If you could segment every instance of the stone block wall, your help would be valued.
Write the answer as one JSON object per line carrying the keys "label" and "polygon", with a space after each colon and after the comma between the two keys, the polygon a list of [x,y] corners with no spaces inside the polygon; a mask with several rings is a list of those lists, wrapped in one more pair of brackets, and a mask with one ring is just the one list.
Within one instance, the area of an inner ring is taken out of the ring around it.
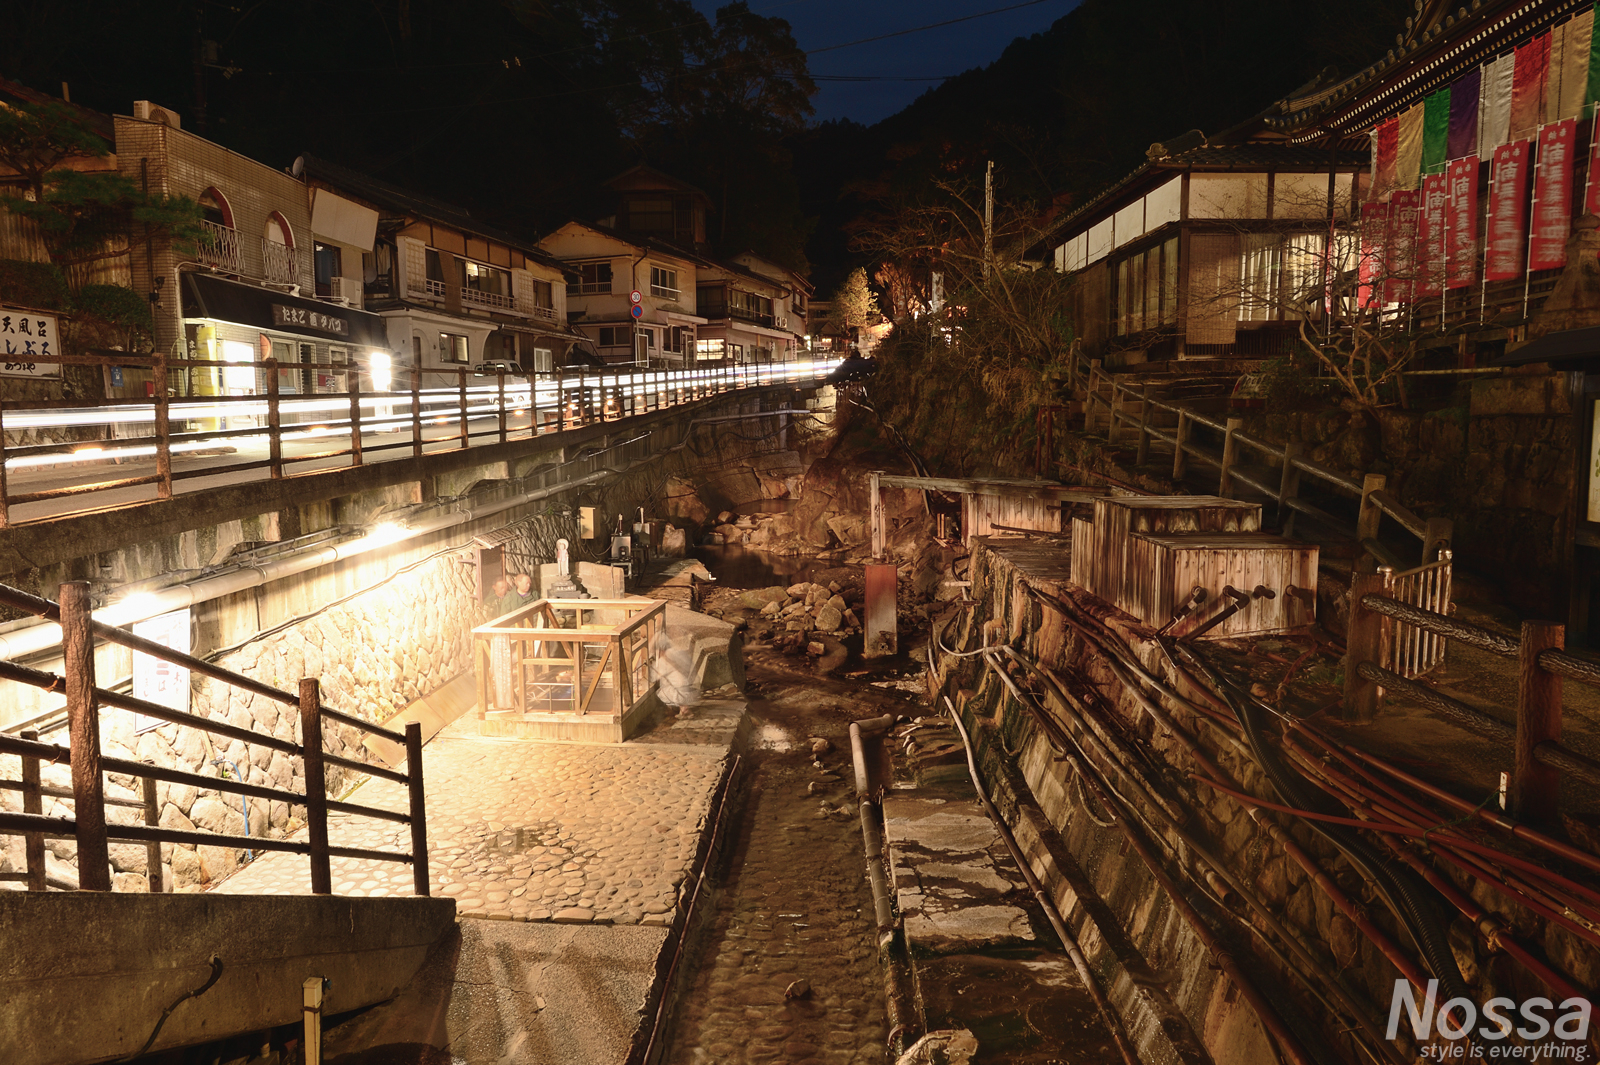
{"label": "stone block wall", "polygon": [[[1087,804],[1084,785],[992,674],[971,659],[949,660],[946,691],[969,690],[963,713],[980,747],[980,764],[1001,807],[1079,940],[1145,1060],[1211,1060],[1223,1065],[1272,1059],[1271,1051],[1252,1012],[1098,803]],[[1201,769],[1179,739],[1156,724],[1054,611],[1045,610],[1021,588],[1022,575],[1002,558],[979,547],[970,566],[977,609],[959,613],[943,643],[959,651],[978,647],[990,622],[1032,660],[1067,667],[1074,696],[1149,761],[1144,774],[1187,820],[1186,828],[1325,965],[1320,974],[1336,975],[1382,1028],[1398,970],[1333,904],[1330,898],[1236,800],[1195,780]],[[1340,1021],[1241,928],[1241,918],[1262,927],[1261,919],[1234,896],[1228,915],[1205,898],[1219,885],[1211,880],[1211,890],[1194,888],[1191,901],[1211,914],[1212,924],[1285,1015],[1317,1028],[1352,1061],[1364,1056],[1345,1041]],[[1585,988],[1600,978],[1600,951],[1479,883],[1451,873],[1456,884]],[[1451,945],[1480,1002],[1496,994],[1520,999],[1545,992],[1502,955],[1491,955],[1459,919],[1452,926]],[[1393,941],[1414,955],[1408,935],[1381,903],[1372,900],[1360,875],[1333,847],[1298,821],[1280,821],[1288,832]],[[1170,715],[1244,791],[1277,801],[1261,770],[1207,719],[1167,703]],[[1128,643],[1150,671],[1184,691],[1187,683],[1171,676],[1157,648],[1094,599],[1065,584],[1047,588],[1102,619]],[[1185,890],[1210,879],[1203,864],[1176,836],[1144,828],[1172,873],[1183,862],[1192,872],[1175,877]],[[1045,689],[1040,695],[1049,712],[1066,719],[1060,694]],[[1202,1057],[1185,1047],[1204,1046]]]}
{"label": "stone block wall", "polygon": [[[472,668],[470,629],[492,617],[492,607],[477,600],[470,536],[515,522],[518,537],[506,546],[508,556],[553,559],[556,538],[577,536],[570,508],[548,501],[406,544],[397,558],[362,557],[196,608],[196,628],[200,633],[236,630],[240,611],[272,615],[300,606],[291,620],[216,655],[215,663],[294,695],[302,677],[318,677],[326,706],[378,724]],[[138,733],[133,713],[114,708],[101,708],[102,753],[204,775],[236,777],[261,786],[304,792],[301,761],[269,748],[170,723]],[[260,836],[284,837],[304,825],[302,807],[161,782],[156,787],[162,827],[243,835]],[[191,713],[289,741],[299,741],[298,708],[205,677],[191,679]],[[245,857],[238,848],[162,845],[163,882],[194,891],[229,874]],[[144,845],[112,844],[115,890],[147,891],[147,851]],[[325,751],[366,762],[361,731],[329,721],[324,724]],[[49,842],[48,871],[60,884],[77,884],[75,842],[59,840]],[[142,782],[131,776],[107,774],[106,795],[113,799],[139,800]],[[25,869],[21,837],[0,837],[0,871]],[[328,794],[337,797],[363,778],[359,773],[329,765]],[[120,823],[142,822],[143,811],[111,805],[107,819]],[[46,766],[44,783],[70,789],[67,766]],[[71,817],[72,801],[46,798],[45,815]],[[0,755],[0,779],[20,779],[20,760]],[[0,790],[0,809],[21,810],[19,793]],[[118,658],[117,648],[100,648],[96,669]],[[45,741],[65,743],[65,731],[44,736]]]}

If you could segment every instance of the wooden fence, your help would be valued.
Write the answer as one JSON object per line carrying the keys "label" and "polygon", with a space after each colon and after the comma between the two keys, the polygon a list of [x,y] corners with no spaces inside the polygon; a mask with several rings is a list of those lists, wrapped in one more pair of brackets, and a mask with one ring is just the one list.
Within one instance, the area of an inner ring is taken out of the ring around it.
{"label": "wooden fence", "polygon": [[[1380,564],[1399,570],[1405,565],[1378,537],[1385,515],[1420,541],[1420,566],[1435,563],[1450,543],[1454,528],[1448,519],[1419,517],[1388,491],[1384,474],[1366,474],[1360,482],[1307,459],[1303,441],[1292,439],[1280,447],[1242,432],[1242,418],[1210,415],[1193,404],[1161,399],[1148,380],[1128,385],[1094,364],[1088,370],[1084,406],[1084,431],[1096,429],[1103,412],[1106,441],[1117,444],[1126,430],[1137,437],[1137,466],[1147,464],[1151,439],[1162,441],[1173,449],[1172,479],[1183,480],[1191,457],[1214,467],[1219,471],[1217,495],[1232,498],[1241,483],[1274,500],[1277,521],[1284,535],[1292,535],[1297,514],[1306,516],[1354,537]],[[1301,497],[1301,475],[1309,475],[1333,489],[1360,500],[1354,524]],[[1220,448],[1212,451],[1194,440],[1198,428],[1221,434]],[[1248,449],[1268,459],[1268,472],[1241,462],[1241,449]],[[1173,417],[1172,424],[1156,424],[1157,411]]]}
{"label": "wooden fence", "polygon": [[[0,529],[12,523],[10,508],[27,503],[83,497],[112,490],[154,486],[156,500],[172,499],[175,482],[265,469],[273,480],[295,475],[294,467],[320,463],[318,470],[360,466],[381,452],[408,451],[411,457],[540,436],[590,424],[616,421],[738,389],[816,380],[831,370],[832,362],[800,362],[720,366],[682,370],[560,370],[526,379],[505,374],[481,375],[465,367],[408,370],[409,389],[363,392],[364,369],[302,362],[190,360],[112,353],[58,357],[56,363],[132,369],[150,373],[150,397],[73,403],[63,400],[0,403]],[[173,397],[170,373],[189,370],[260,370],[266,386],[262,394]],[[5,447],[6,430],[68,423],[106,427],[105,437],[61,443]],[[17,492],[7,482],[21,467],[70,464],[84,473],[70,484]],[[344,393],[284,393],[282,375],[336,371],[345,377]],[[215,450],[265,437],[266,448],[235,460],[217,460]],[[111,477],[112,463],[141,462],[147,472]],[[114,436],[116,425],[150,425],[149,435]],[[423,388],[423,377],[455,377],[453,388]],[[173,458],[209,450],[205,460],[174,469]],[[394,433],[397,439],[375,442],[365,438],[376,432]]]}
{"label": "wooden fence", "polygon": [[[1600,786],[1600,763],[1561,744],[1563,679],[1600,687],[1600,664],[1564,651],[1564,625],[1546,621],[1524,621],[1519,640],[1398,600],[1389,593],[1396,576],[1385,568],[1374,574],[1355,575],[1344,668],[1345,678],[1344,712],[1354,722],[1372,722],[1384,689],[1392,689],[1470,730],[1513,747],[1514,765],[1510,773],[1507,809],[1531,823],[1553,823],[1557,816],[1560,773],[1573,774],[1591,786]],[[1515,725],[1509,724],[1384,666],[1395,628],[1404,625],[1442,641],[1455,640],[1519,662],[1519,678]]]}
{"label": "wooden fence", "polygon": [[[65,747],[40,741],[36,736],[0,736],[0,752],[22,758],[22,780],[5,784],[23,792],[24,812],[0,812],[0,834],[24,835],[28,870],[11,878],[25,881],[31,890],[46,888],[44,839],[76,840],[80,890],[110,890],[109,840],[141,842],[150,847],[151,890],[161,890],[160,843],[302,853],[310,857],[310,890],[319,895],[332,893],[330,857],[410,863],[415,895],[429,895],[429,885],[420,724],[408,723],[403,735],[323,706],[318,679],[304,678],[294,694],[93,620],[87,582],[62,584],[60,605],[0,584],[0,603],[58,622],[62,626],[63,676],[0,660],[0,678],[64,693],[70,741]],[[302,763],[305,791],[301,793],[100,755],[99,706],[108,705],[285,753]],[[299,743],[177,710],[95,686],[93,648],[97,637],[298,709],[301,726]],[[305,808],[306,841],[162,828],[156,822],[155,781],[279,802]],[[403,784],[408,788],[408,809],[404,813],[327,799],[326,766],[331,764]],[[332,846],[328,842],[329,811],[407,824],[411,838],[410,853]],[[324,752],[323,726],[328,719],[402,745],[406,752],[405,773]],[[143,803],[105,798],[102,775],[109,772],[141,778]],[[72,779],[71,789],[47,789],[39,783],[42,763],[69,765]],[[142,805],[145,824],[107,823],[106,805]],[[42,815],[42,797],[63,793],[74,802],[72,819]]]}
{"label": "wooden fence", "polygon": [[[653,683],[656,646],[665,621],[665,602],[646,599],[540,599],[473,629],[479,719],[491,712],[533,713],[614,714],[624,717],[648,694]],[[606,615],[618,616],[616,624],[608,624]]]}

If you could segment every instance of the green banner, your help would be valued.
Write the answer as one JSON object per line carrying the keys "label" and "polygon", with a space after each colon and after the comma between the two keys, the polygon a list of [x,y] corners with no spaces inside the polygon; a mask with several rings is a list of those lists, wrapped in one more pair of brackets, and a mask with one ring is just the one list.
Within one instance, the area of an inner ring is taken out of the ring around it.
{"label": "green banner", "polygon": [[1448,154],[1448,143],[1451,90],[1446,88],[1427,96],[1424,103],[1423,138],[1421,171],[1424,175],[1444,173]]}

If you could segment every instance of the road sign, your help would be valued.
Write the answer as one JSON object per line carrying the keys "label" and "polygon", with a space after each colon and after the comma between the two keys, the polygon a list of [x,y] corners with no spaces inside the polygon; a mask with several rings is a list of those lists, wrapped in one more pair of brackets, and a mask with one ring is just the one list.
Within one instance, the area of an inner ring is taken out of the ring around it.
{"label": "road sign", "polygon": [[633,305],[638,306],[642,301],[642,294],[640,290],[633,290],[630,294],[630,300]]}
{"label": "road sign", "polygon": [[644,312],[642,306],[635,304],[631,309],[631,314],[634,319],[642,319]]}

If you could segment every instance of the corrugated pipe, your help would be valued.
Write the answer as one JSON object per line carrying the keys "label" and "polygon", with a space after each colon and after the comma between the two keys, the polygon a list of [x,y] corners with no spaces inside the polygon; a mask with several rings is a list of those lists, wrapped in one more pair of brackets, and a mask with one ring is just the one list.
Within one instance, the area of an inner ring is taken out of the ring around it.
{"label": "corrugated pipe", "polygon": [[1051,924],[1097,1009],[1104,1025],[1116,1043],[1126,1065],[1140,1065],[1137,1054],[1094,976],[1074,936],[1069,932],[1059,911],[1021,851],[1010,828],[993,804],[983,785],[975,763],[971,742],[960,716],[947,696],[943,696],[950,715],[960,734],[964,745],[970,778],[981,803]]}
{"label": "corrugated pipe", "polygon": [[[615,475],[607,469],[567,483],[484,505],[443,512],[408,525],[375,531],[351,541],[288,555],[282,558],[136,596],[94,611],[93,620],[111,627],[120,627],[263,585],[436,532],[479,520]],[[26,625],[0,635],[0,659],[15,661],[47,651],[61,644],[61,628],[56,622]]]}

